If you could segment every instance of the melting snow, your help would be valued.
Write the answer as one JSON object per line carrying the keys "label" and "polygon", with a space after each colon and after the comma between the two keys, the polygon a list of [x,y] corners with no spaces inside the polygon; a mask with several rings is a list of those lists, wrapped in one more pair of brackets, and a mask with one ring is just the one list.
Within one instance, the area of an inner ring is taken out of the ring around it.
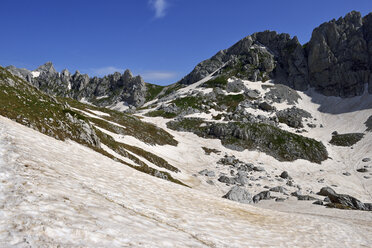
{"label": "melting snow", "polygon": [[262,209],[229,201],[146,175],[112,160],[76,143],[58,141],[0,116],[0,174],[1,178],[0,199],[0,247],[23,247],[27,246],[38,247],[121,247],[125,246],[144,247],[243,247],[252,246],[303,247],[350,247],[369,246],[372,241],[370,229],[370,216],[366,215],[366,220],[364,224],[344,222],[342,218],[325,219],[320,216],[283,213]]}

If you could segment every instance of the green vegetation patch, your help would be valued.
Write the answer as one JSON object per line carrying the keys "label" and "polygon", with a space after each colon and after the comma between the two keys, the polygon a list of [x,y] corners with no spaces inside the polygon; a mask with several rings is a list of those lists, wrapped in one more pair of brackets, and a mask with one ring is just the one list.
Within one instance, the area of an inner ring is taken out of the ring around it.
{"label": "green vegetation patch", "polygon": [[150,101],[155,99],[160,93],[164,88],[164,86],[157,85],[153,84],[146,83],[147,92],[146,93],[146,101]]}
{"label": "green vegetation patch", "polygon": [[355,144],[363,138],[364,134],[362,133],[349,133],[347,134],[341,134],[333,135],[332,138],[329,143],[338,146],[351,146]]}
{"label": "green vegetation patch", "polygon": [[216,138],[220,139],[223,145],[228,148],[238,150],[257,150],[265,153],[281,161],[293,161],[297,159],[303,159],[318,163],[328,158],[328,154],[324,145],[320,142],[300,135],[294,134],[266,124],[232,122],[228,123],[213,123],[205,122],[201,119],[195,118],[186,118],[175,121],[167,122],[168,128],[179,131],[185,131],[192,132],[201,137],[206,138]]}
{"label": "green vegetation patch", "polygon": [[201,85],[202,87],[209,88],[213,88],[218,87],[223,89],[227,89],[226,88],[228,81],[228,77],[226,76],[219,76],[206,82]]}
{"label": "green vegetation patch", "polygon": [[[238,94],[236,95],[218,95],[217,98],[217,103],[216,107],[219,108],[220,106],[224,105],[226,106],[228,111],[231,112],[233,112],[239,104],[241,102],[245,100],[245,98],[244,94]],[[220,109],[216,109],[218,110]]]}
{"label": "green vegetation patch", "polygon": [[178,98],[172,101],[177,107],[184,110],[190,107],[196,109],[200,109],[202,104],[202,97],[194,96],[185,96],[187,97]]}
{"label": "green vegetation patch", "polygon": [[175,113],[167,112],[163,110],[153,110],[155,111],[151,111],[145,114],[145,116],[152,117],[161,117],[169,119],[175,118],[178,115]]}

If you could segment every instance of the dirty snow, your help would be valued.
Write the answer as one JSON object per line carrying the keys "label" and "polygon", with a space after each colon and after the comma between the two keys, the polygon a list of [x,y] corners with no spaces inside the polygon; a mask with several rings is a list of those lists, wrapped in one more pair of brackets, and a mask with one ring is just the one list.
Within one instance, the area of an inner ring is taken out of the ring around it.
{"label": "dirty snow", "polygon": [[368,246],[372,243],[371,229],[371,216],[366,215],[364,222],[346,222],[341,218],[324,218],[320,216],[309,216],[301,214],[282,213],[233,202],[149,176],[114,161],[78,144],[71,142],[60,142],[0,116],[0,174],[2,181],[0,192],[0,247],[57,247],[121,247],[125,246],[144,247],[251,247],[266,246],[289,247],[353,247]]}

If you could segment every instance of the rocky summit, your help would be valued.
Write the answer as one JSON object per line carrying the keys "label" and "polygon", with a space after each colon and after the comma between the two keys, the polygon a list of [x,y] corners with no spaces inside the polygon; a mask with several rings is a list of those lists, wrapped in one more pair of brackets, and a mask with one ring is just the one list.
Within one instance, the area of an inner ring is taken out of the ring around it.
{"label": "rocky summit", "polygon": [[314,29],[310,41],[304,45],[300,44],[296,36],[291,38],[289,34],[279,34],[274,31],[267,31],[255,33],[244,38],[228,49],[222,50],[212,57],[198,64],[193,71],[182,79],[179,83],[187,85],[194,83],[217,70],[216,74],[237,76],[252,81],[266,81],[270,79],[277,83],[283,84],[297,90],[305,90],[312,86],[319,92],[328,96],[334,96],[349,97],[361,95],[365,89],[365,84],[369,84],[368,91],[372,94],[372,13],[362,17],[360,13],[354,11],[341,18],[325,23]]}

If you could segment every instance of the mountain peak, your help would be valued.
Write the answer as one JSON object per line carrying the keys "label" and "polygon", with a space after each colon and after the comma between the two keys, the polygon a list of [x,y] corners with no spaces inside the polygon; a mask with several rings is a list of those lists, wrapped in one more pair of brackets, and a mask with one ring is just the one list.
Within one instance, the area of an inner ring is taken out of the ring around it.
{"label": "mountain peak", "polygon": [[57,72],[54,67],[52,62],[49,61],[42,65],[37,68],[36,71],[38,71],[42,73],[54,74],[57,73]]}

